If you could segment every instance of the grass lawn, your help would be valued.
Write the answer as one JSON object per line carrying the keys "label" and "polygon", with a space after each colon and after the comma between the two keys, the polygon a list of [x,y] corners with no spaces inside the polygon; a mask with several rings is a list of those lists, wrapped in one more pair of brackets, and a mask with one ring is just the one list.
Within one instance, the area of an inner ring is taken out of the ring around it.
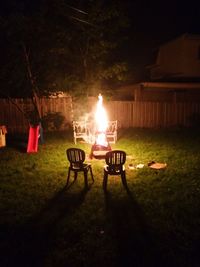
{"label": "grass lawn", "polygon": [[[119,131],[119,139],[112,149],[122,149],[127,153],[126,170],[128,189],[124,188],[119,177],[109,177],[107,186],[108,192],[104,193],[102,186],[104,160],[91,159],[95,182],[92,184],[89,178],[90,187],[86,191],[82,174],[78,178],[70,187],[66,188],[66,180],[68,165],[65,152],[67,148],[74,146],[71,132],[45,135],[45,144],[39,146],[39,152],[34,154],[24,153],[26,146],[26,140],[8,137],[8,146],[0,149],[0,168],[1,172],[0,185],[0,266],[51,267],[87,267],[170,266],[192,267],[200,265],[199,249],[200,245],[200,132],[195,130],[152,130],[130,129]],[[167,168],[162,170],[152,170],[147,165],[149,161],[163,162],[167,163]],[[88,144],[80,143],[75,146],[85,150],[88,155],[91,148]],[[129,164],[135,165],[144,163],[144,168],[132,170],[128,168]]]}

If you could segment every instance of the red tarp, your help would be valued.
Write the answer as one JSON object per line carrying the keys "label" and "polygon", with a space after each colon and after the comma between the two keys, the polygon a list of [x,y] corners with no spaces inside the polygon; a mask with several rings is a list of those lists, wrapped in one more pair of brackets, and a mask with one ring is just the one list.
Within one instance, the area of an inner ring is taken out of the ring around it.
{"label": "red tarp", "polygon": [[38,151],[38,142],[39,130],[39,126],[33,126],[35,127],[30,126],[29,131],[29,136],[28,140],[27,153],[33,153]]}

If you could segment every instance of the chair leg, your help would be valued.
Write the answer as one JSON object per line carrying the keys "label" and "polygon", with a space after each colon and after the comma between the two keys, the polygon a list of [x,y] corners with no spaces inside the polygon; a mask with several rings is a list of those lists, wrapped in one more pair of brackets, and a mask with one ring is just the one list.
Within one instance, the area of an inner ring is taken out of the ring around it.
{"label": "chair leg", "polygon": [[74,174],[74,182],[76,180],[78,175],[77,171],[75,171]]}
{"label": "chair leg", "polygon": [[88,171],[86,169],[84,172],[84,178],[85,186],[87,189],[88,185]]}
{"label": "chair leg", "polygon": [[103,190],[106,191],[107,189],[107,184],[108,174],[104,171],[103,185]]}
{"label": "chair leg", "polygon": [[89,166],[91,177],[93,182],[94,182],[93,171],[92,173],[92,168],[93,167]]}
{"label": "chair leg", "polygon": [[121,175],[122,182],[125,188],[127,188],[126,174],[125,170]]}
{"label": "chair leg", "polygon": [[69,168],[68,173],[66,185],[67,187],[69,182],[70,176],[70,170]]}

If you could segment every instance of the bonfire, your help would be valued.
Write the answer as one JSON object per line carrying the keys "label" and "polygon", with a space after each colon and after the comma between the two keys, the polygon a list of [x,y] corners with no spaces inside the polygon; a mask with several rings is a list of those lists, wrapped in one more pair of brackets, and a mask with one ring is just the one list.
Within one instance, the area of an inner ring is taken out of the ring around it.
{"label": "bonfire", "polygon": [[107,140],[106,133],[106,132],[108,125],[108,118],[107,113],[103,105],[103,98],[101,94],[99,94],[96,108],[95,117],[95,142],[92,146],[91,153],[91,158],[95,157],[96,158],[104,158],[106,153],[106,152],[111,150],[111,148]]}

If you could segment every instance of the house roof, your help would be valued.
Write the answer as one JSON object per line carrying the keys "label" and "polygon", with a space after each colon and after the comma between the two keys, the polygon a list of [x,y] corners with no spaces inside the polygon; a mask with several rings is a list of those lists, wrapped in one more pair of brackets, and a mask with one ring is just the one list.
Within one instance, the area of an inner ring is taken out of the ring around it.
{"label": "house roof", "polygon": [[184,40],[188,39],[186,40],[200,40],[200,35],[198,34],[185,33],[180,35],[179,35],[176,37],[167,41],[166,41],[159,46],[160,47],[164,46],[169,43],[173,42],[180,39]]}

